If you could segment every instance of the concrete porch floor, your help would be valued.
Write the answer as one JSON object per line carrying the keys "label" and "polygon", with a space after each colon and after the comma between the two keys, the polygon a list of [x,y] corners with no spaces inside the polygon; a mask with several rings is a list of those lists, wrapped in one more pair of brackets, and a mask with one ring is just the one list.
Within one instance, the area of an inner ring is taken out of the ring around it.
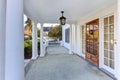
{"label": "concrete porch floor", "polygon": [[[55,53],[58,49],[59,53],[61,52],[59,51],[63,51],[63,50],[62,46],[61,48],[57,46],[55,50],[55,45],[53,48],[52,46],[47,48],[47,53],[48,53],[45,57],[41,58],[39,58],[35,61],[34,62],[31,67],[27,74],[26,75],[25,80],[113,80],[113,79],[106,75],[106,74],[99,70],[88,62],[80,58],[79,56],[75,55],[69,55],[66,53],[67,54],[51,54],[53,50],[53,53]],[[49,52],[49,51],[51,51],[50,55]]]}

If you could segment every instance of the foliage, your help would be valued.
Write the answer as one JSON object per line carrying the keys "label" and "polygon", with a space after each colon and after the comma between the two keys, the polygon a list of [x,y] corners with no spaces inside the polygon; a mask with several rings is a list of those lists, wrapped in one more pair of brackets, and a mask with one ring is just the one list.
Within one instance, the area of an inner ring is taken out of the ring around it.
{"label": "foliage", "polygon": [[[25,23],[29,26],[32,26],[32,21],[29,17]],[[31,29],[32,29],[32,28],[31,27]]]}
{"label": "foliage", "polygon": [[40,37],[40,30],[38,30],[37,33],[38,37]]}
{"label": "foliage", "polygon": [[52,30],[49,31],[48,34],[49,37],[56,37],[60,39],[61,41],[62,37],[62,26],[60,25],[58,25],[54,27],[53,26]]}
{"label": "foliage", "polygon": [[[32,56],[32,40],[27,40],[25,41],[24,42],[24,55],[25,59],[30,59]],[[38,55],[40,55],[40,40],[38,40]]]}
{"label": "foliage", "polygon": [[32,35],[32,21],[29,17],[25,23],[26,23],[24,34],[26,36],[27,36],[31,37]]}
{"label": "foliage", "polygon": [[40,55],[40,38],[38,41],[38,55]]}
{"label": "foliage", "polygon": [[25,41],[24,42],[24,58],[26,59],[30,59],[32,56],[32,40],[27,40]]}

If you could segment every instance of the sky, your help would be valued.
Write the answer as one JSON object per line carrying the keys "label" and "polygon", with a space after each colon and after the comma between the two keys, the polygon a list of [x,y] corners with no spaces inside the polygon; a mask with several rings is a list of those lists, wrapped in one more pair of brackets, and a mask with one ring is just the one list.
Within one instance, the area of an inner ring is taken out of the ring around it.
{"label": "sky", "polygon": [[[56,23],[44,23],[44,25],[42,26],[47,27],[53,27],[60,24]],[[27,20],[27,16],[25,14],[24,17],[24,28],[25,26],[25,21]],[[37,24],[38,29],[40,29],[40,24]]]}
{"label": "sky", "polygon": [[27,20],[27,16],[25,14],[24,17],[24,27],[25,25],[25,21]]}

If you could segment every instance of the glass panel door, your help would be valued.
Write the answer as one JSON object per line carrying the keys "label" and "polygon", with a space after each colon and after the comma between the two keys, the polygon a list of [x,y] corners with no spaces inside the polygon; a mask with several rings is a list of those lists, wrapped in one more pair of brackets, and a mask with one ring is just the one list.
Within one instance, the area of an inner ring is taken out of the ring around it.
{"label": "glass panel door", "polygon": [[112,15],[113,16],[109,16],[105,18],[104,19],[104,65],[112,69],[114,69],[114,16]]}

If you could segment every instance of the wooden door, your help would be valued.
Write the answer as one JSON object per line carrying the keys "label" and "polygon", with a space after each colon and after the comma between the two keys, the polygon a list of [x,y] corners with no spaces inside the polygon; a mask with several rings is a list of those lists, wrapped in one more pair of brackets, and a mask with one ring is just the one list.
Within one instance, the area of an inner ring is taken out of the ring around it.
{"label": "wooden door", "polygon": [[87,23],[86,24],[86,59],[93,63],[94,64],[98,66],[99,64],[99,19],[98,19],[91,21]]}

